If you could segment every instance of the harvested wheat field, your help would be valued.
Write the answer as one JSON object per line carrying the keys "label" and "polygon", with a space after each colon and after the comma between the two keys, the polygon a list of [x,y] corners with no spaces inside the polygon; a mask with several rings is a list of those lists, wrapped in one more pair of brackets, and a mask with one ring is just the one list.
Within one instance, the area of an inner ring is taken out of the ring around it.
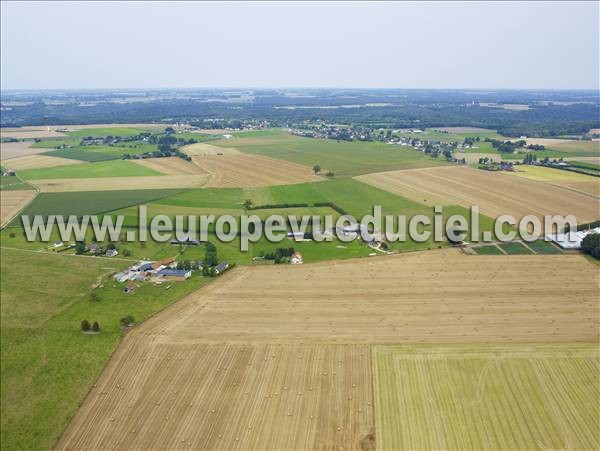
{"label": "harvested wheat field", "polygon": [[28,139],[32,140],[36,138],[57,138],[67,136],[63,133],[59,132],[52,130],[53,129],[48,130],[48,127],[25,127],[23,128],[10,128],[6,129],[4,128],[0,129],[0,138]]}
{"label": "harvested wheat field", "polygon": [[151,344],[138,335],[125,340],[58,443],[56,449],[204,449],[219,450],[346,449],[359,449],[360,438],[369,433],[373,425],[370,365],[370,354],[367,346],[340,346],[312,345],[280,346],[266,344],[243,346],[197,344],[193,345]]}
{"label": "harvested wheat field", "polygon": [[10,169],[19,170],[42,168],[47,168],[80,164],[85,163],[79,160],[43,155],[30,155],[24,156],[10,159],[10,160],[3,161],[3,165]]}
{"label": "harvested wheat field", "polygon": [[117,190],[175,188],[200,188],[205,186],[208,177],[207,175],[197,174],[198,175],[160,176],[126,177],[73,178],[71,179],[42,179],[31,182],[42,192],[61,192],[84,191],[102,191]]}
{"label": "harvested wheat field", "polygon": [[168,336],[171,343],[249,343],[258,342],[285,343],[375,343],[563,341],[594,340],[598,339],[599,307],[597,296],[600,275],[597,269],[580,255],[530,256],[466,256],[453,248],[370,259],[287,267],[254,266],[237,269],[231,277],[212,285],[181,302],[158,322],[149,322],[143,332],[153,336]]}
{"label": "harvested wheat field", "polygon": [[0,222],[3,226],[7,222],[32,200],[36,193],[36,191],[32,190],[0,190]]}
{"label": "harvested wheat field", "polygon": [[39,148],[31,148],[32,141],[19,141],[17,142],[12,142],[0,143],[0,158],[2,162],[9,159],[42,153],[47,152],[49,149]]}
{"label": "harvested wheat field", "polygon": [[255,187],[290,184],[319,181],[323,179],[313,174],[311,168],[298,164],[257,155],[233,154],[224,154],[215,156],[202,156],[192,157],[192,162],[211,175],[205,187],[222,188],[245,187]]}
{"label": "harvested wheat field", "polygon": [[446,449],[450,450],[473,449],[598,449],[600,445],[599,413],[600,393],[598,382],[600,375],[598,346],[594,344],[585,345],[483,346],[428,347],[376,346],[372,349],[377,443],[379,449]]}
{"label": "harvested wheat field", "polygon": [[204,172],[209,174],[209,179],[205,187],[216,188],[230,188],[239,187],[244,188],[299,183],[324,180],[314,174],[310,167],[282,160],[256,155],[244,154],[233,148],[220,147],[210,144],[198,143],[183,147],[183,151],[191,157],[193,162]]}
{"label": "harvested wheat field", "polygon": [[370,344],[383,343],[495,342],[592,341],[598,340],[598,269],[579,255],[541,256],[468,256],[452,249],[361,260],[359,273],[353,261],[291,267],[263,266],[237,268],[143,323],[128,334],[58,443],[57,449],[351,449],[372,449],[374,426]]}
{"label": "harvested wheat field", "polygon": [[533,214],[539,217],[557,214],[564,215],[573,214],[581,224],[599,219],[600,201],[596,196],[547,183],[514,176],[513,174],[494,172],[456,166],[446,167],[393,171],[359,176],[357,179],[376,187],[428,205],[441,204],[457,204],[468,208],[472,205],[479,205],[481,213],[494,218],[504,214],[510,214],[518,220],[525,215]]}
{"label": "harvested wheat field", "polygon": [[195,143],[182,147],[182,151],[188,155],[192,157],[197,156],[211,156],[229,154],[241,154],[238,150],[234,148],[226,148],[206,143]]}
{"label": "harvested wheat field", "polygon": [[206,174],[200,167],[195,164],[184,160],[178,157],[168,157],[164,158],[138,159],[129,160],[137,164],[167,175],[183,175]]}

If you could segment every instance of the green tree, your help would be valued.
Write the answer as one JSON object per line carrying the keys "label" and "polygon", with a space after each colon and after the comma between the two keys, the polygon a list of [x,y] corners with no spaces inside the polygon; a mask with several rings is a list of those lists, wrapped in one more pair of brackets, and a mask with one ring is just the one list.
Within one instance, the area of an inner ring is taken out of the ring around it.
{"label": "green tree", "polygon": [[128,315],[126,316],[121,318],[120,321],[121,325],[124,327],[126,327],[130,325],[135,323],[135,320],[133,316],[132,315]]}
{"label": "green tree", "polygon": [[582,241],[581,246],[582,251],[592,256],[597,259],[600,259],[600,234],[596,233],[592,233],[587,235]]}
{"label": "green tree", "polygon": [[244,211],[247,211],[251,209],[253,205],[252,200],[250,199],[246,199],[243,204],[243,207]]}
{"label": "green tree", "polygon": [[75,246],[75,253],[78,255],[80,255],[84,253],[86,249],[86,246],[85,241],[77,241],[76,245]]}
{"label": "green tree", "polygon": [[85,332],[89,331],[91,327],[89,322],[88,321],[84,319],[81,323],[81,329],[84,333]]}
{"label": "green tree", "polygon": [[321,172],[321,168],[319,164],[313,166],[313,173],[314,171],[315,175],[317,175]]}
{"label": "green tree", "polygon": [[94,292],[92,292],[90,296],[90,300],[94,302],[99,302],[101,299],[100,295],[98,293]]}
{"label": "green tree", "polygon": [[92,331],[97,332],[101,331],[100,330],[99,323],[96,321],[95,320],[92,326]]}

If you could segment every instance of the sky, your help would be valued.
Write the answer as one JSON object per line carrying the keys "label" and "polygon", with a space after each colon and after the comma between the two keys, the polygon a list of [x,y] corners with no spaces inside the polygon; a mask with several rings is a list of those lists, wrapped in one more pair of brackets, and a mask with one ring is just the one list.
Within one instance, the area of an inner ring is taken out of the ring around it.
{"label": "sky", "polygon": [[497,3],[455,2],[330,2],[233,2],[229,3],[155,2],[1,2],[1,89],[269,87],[439,88],[556,89],[599,89],[599,47],[600,2],[501,2]]}

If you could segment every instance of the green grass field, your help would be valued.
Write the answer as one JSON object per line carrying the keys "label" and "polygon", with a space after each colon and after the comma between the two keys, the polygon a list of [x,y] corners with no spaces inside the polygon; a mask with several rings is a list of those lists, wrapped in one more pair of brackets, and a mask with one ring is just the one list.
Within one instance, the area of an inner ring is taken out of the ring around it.
{"label": "green grass field", "polygon": [[512,243],[502,243],[498,245],[503,251],[510,255],[532,254],[532,252],[525,246],[522,243],[516,242]]}
{"label": "green grass field", "polygon": [[[59,215],[73,215],[80,216],[86,214],[98,214],[143,203],[147,203],[163,197],[175,194],[181,191],[177,189],[156,189],[154,190],[132,190],[110,191],[84,192],[46,193],[39,194],[27,207],[22,214],[27,215],[41,215],[46,218],[49,214]],[[14,221],[12,225],[20,224],[20,220]]]}
{"label": "green grass field", "polygon": [[561,254],[562,252],[558,247],[550,243],[543,240],[539,240],[533,242],[527,243],[527,246],[538,254],[549,254],[547,255]]}
{"label": "green grass field", "polygon": [[45,152],[44,155],[59,157],[82,161],[83,162],[95,162],[115,160],[122,158],[122,154],[120,155],[102,152],[98,152],[87,150],[83,150],[80,148],[70,148],[72,149],[52,150],[54,151]]}
{"label": "green grass field", "polygon": [[423,153],[411,148],[377,142],[337,142],[333,140],[323,140],[293,136],[279,130],[263,131],[259,134],[239,133],[232,139],[211,141],[212,145],[227,147],[235,147],[241,151],[290,161],[312,167],[317,164],[321,166],[324,171],[331,170],[339,177],[349,177],[374,172],[397,169],[405,169],[435,166],[446,164],[443,159],[435,160]]}
{"label": "green grass field", "polygon": [[572,166],[584,169],[589,169],[595,171],[600,171],[600,164],[597,164],[589,162],[573,161],[569,161],[569,164]]}
{"label": "green grass field", "polygon": [[140,128],[122,127],[112,127],[108,128],[94,128],[84,129],[66,132],[67,135],[74,137],[81,138],[91,136],[95,138],[101,138],[109,136],[117,136],[119,137],[134,136],[144,132],[155,132],[159,130],[156,130]]}
{"label": "green grass field", "polygon": [[564,344],[560,345],[510,345],[506,346],[462,345],[438,347],[394,346],[374,346],[372,354],[374,386],[375,428],[377,436],[377,449],[451,450],[478,449],[528,450],[535,449],[598,449],[600,445],[599,413],[600,393],[598,382],[600,375],[598,346],[594,344]]}
{"label": "green grass field", "polygon": [[163,174],[143,166],[127,161],[106,161],[77,165],[46,168],[32,169],[20,171],[19,175],[26,180],[54,179],[83,178],[112,177],[156,176]]}
{"label": "green grass field", "polygon": [[500,249],[495,245],[486,245],[488,246],[484,246],[474,247],[472,248],[475,253],[479,255],[504,255]]}
{"label": "green grass field", "polygon": [[[130,295],[122,294],[121,286],[108,277],[108,273],[125,267],[128,263],[112,259],[47,254],[2,248],[1,270],[3,280],[1,330],[2,343],[1,352],[1,432],[2,450],[28,449],[33,450],[50,449],[58,438],[122,337],[119,321],[122,316],[133,315],[136,321],[140,321],[206,283],[208,279],[196,276],[184,283],[173,283],[171,289],[146,283]],[[98,335],[81,335],[80,322],[84,319],[99,322],[102,332]],[[98,293],[101,299],[98,303],[90,300],[92,290]],[[92,286],[99,282],[104,286],[93,290]]]}
{"label": "green grass field", "polygon": [[2,176],[0,179],[0,190],[6,190],[4,191],[15,190],[31,190],[34,188],[27,183],[21,180],[16,176]]}
{"label": "green grass field", "polygon": [[93,162],[113,160],[117,160],[122,159],[124,155],[140,155],[147,152],[152,152],[157,150],[157,146],[150,144],[137,142],[128,145],[112,146],[77,146],[67,149],[55,150],[44,153],[46,155],[55,156],[83,161]]}
{"label": "green grass field", "polygon": [[45,148],[52,149],[57,147],[63,145],[75,146],[79,144],[80,140],[75,138],[69,138],[65,139],[61,138],[57,139],[58,138],[50,138],[48,139],[42,139],[39,141],[35,142],[30,146],[33,148]]}
{"label": "green grass field", "polygon": [[166,197],[156,202],[162,204],[184,207],[201,208],[213,208],[236,209],[241,208],[245,199],[244,192],[241,188],[210,188],[206,189],[197,189],[189,190]]}

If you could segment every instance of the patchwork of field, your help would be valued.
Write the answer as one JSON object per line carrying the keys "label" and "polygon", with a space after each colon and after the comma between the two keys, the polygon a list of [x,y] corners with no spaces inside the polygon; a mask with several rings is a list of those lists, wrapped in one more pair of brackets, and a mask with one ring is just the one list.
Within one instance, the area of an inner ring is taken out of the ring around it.
{"label": "patchwork of field", "polygon": [[81,161],[74,160],[65,158],[42,155],[30,155],[24,156],[10,159],[10,160],[3,161],[3,165],[8,168],[20,171],[21,170],[40,168],[48,168],[73,165],[81,164]]}
{"label": "patchwork of field", "polygon": [[184,160],[178,157],[167,157],[165,158],[137,159],[130,161],[142,166],[167,175],[182,175],[207,174],[199,166],[190,162]]}
{"label": "patchwork of field", "polygon": [[0,158],[3,163],[6,160],[18,157],[37,154],[45,152],[48,149],[43,149],[35,148],[31,147],[32,142],[26,141],[19,141],[17,142],[4,142],[0,143]]}
{"label": "patchwork of field", "polygon": [[208,175],[189,175],[169,176],[165,175],[137,177],[109,177],[87,178],[49,179],[45,179],[35,180],[35,186],[42,192],[75,192],[98,191],[131,190],[169,189],[178,188],[199,188],[205,186],[208,179]]}
{"label": "patchwork of field", "polygon": [[423,153],[410,148],[378,142],[337,142],[333,140],[306,138],[291,135],[281,130],[265,130],[257,132],[236,133],[233,138],[213,141],[211,145],[228,149],[234,148],[244,153],[264,156],[284,160],[306,166],[310,168],[317,164],[321,166],[323,172],[331,170],[339,177],[346,177],[394,169],[405,169],[446,165],[446,161],[433,159]]}
{"label": "patchwork of field", "polygon": [[533,180],[542,181],[547,182],[562,187],[568,188],[585,193],[600,197],[600,178],[569,171],[537,166],[527,166],[523,165],[518,167],[513,174]]}
{"label": "patchwork of field", "polygon": [[495,217],[508,213],[518,219],[528,214],[533,214],[539,217],[549,214],[574,215],[580,223],[590,222],[598,219],[600,208],[600,200],[594,196],[548,183],[531,180],[506,173],[499,173],[455,166],[444,168],[432,168],[413,170],[385,172],[356,177],[361,181],[391,192],[429,205],[440,204],[457,204],[466,207],[477,204],[484,215]]}
{"label": "patchwork of field", "polygon": [[[598,271],[580,256],[467,256],[454,249],[448,249],[361,261],[359,273],[355,261],[299,266],[260,266],[236,268],[213,283],[179,301],[129,333],[59,441],[56,449],[361,449],[372,449],[372,433],[383,434],[382,442],[375,438],[381,450],[396,435],[396,426],[380,432],[382,414],[393,409],[372,399],[370,344],[483,342],[596,341],[598,337]],[[417,415],[414,428],[424,428],[423,434],[409,437],[417,442],[425,435],[430,399],[426,394],[421,410],[397,413]],[[383,377],[379,354],[373,357],[377,377],[392,384],[398,377]],[[543,401],[534,407],[560,421],[560,414],[547,411]],[[583,393],[590,393],[591,381],[584,381]],[[506,423],[498,424],[504,435],[510,431]],[[379,424],[374,422],[372,408],[376,406]],[[576,417],[570,422],[580,427],[581,419]],[[418,386],[414,398],[424,394]],[[578,390],[561,396],[577,396]],[[504,379],[497,383],[508,384],[511,379]],[[451,390],[443,383],[439,390]],[[594,417],[584,420],[584,428]],[[472,388],[476,383],[458,386]]]}
{"label": "patchwork of field", "polygon": [[598,449],[600,445],[599,413],[600,405],[599,369],[598,361],[600,354],[596,344],[553,346],[511,346],[427,347],[375,346],[372,352],[373,359],[377,449],[512,449]]}
{"label": "patchwork of field", "polygon": [[37,193],[33,190],[0,190],[0,224],[4,225],[9,220],[30,202]]}

